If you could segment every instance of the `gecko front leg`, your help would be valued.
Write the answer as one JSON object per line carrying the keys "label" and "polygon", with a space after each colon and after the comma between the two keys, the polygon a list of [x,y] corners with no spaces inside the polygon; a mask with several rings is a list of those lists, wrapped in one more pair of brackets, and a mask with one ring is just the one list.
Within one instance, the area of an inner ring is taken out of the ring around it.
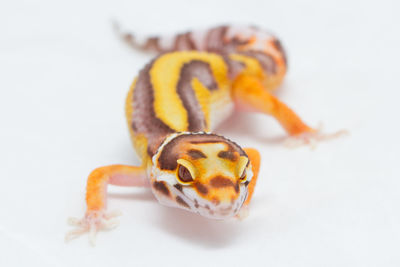
{"label": "gecko front leg", "polygon": [[85,233],[89,233],[90,244],[94,245],[96,233],[101,230],[107,230],[113,228],[117,225],[117,221],[113,218],[119,215],[116,213],[106,213],[107,195],[107,185],[109,184],[121,186],[137,186],[141,187],[145,186],[149,186],[146,173],[146,169],[143,167],[120,165],[111,165],[98,168],[91,172],[87,180],[86,199],[87,209],[85,215],[82,219],[72,218],[68,219],[70,224],[78,228],[71,231],[64,238],[68,241]]}
{"label": "gecko front leg", "polygon": [[261,157],[259,151],[253,148],[245,148],[242,150],[244,150],[249,158],[251,164],[253,175],[252,179],[251,180],[248,184],[247,191],[248,189],[247,197],[241,208],[236,216],[236,218],[241,219],[239,220],[245,219],[248,215],[249,205],[253,195],[256,184],[258,177],[260,166]]}
{"label": "gecko front leg", "polygon": [[322,134],[319,129],[315,129],[310,127],[305,123],[301,119],[294,111],[266,90],[260,80],[256,77],[242,74],[236,78],[233,84],[233,98],[239,110],[258,112],[270,115],[276,118],[289,135],[289,139],[287,139],[286,144],[290,146],[296,146],[304,144],[311,145],[313,148],[317,142],[337,137],[346,133],[345,131],[341,131],[331,134]]}

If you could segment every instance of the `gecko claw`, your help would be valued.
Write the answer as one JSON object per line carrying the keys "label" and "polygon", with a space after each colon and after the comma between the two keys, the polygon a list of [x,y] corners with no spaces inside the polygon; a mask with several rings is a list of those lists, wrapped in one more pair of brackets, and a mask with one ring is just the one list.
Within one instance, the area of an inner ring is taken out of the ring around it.
{"label": "gecko claw", "polygon": [[89,241],[92,246],[95,246],[96,234],[100,231],[106,231],[111,230],[117,227],[119,223],[115,217],[121,216],[121,212],[117,211],[106,213],[102,211],[88,211],[82,219],[72,217],[67,220],[68,224],[72,226],[76,227],[76,229],[70,231],[66,234],[65,238],[65,242],[69,242],[69,241],[78,237],[86,233],[90,234],[89,235]]}

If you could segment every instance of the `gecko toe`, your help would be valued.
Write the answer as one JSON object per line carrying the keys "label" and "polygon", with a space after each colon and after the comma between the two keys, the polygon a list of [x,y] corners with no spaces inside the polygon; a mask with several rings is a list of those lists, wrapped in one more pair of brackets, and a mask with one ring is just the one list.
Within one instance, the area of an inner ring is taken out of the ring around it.
{"label": "gecko toe", "polygon": [[93,247],[95,244],[96,236],[97,232],[102,231],[107,231],[111,230],[115,228],[119,225],[119,221],[114,217],[120,216],[121,212],[116,211],[116,212],[105,213],[104,211],[91,211],[86,213],[82,219],[79,219],[72,217],[67,220],[68,224],[76,228],[76,229],[72,230],[67,233],[65,237],[65,241],[67,242],[80,236],[87,233],[89,236],[89,242]]}
{"label": "gecko toe", "polygon": [[284,142],[284,145],[289,148],[295,148],[306,145],[310,147],[312,150],[316,149],[317,145],[321,142],[330,140],[345,136],[349,134],[350,133],[346,130],[340,130],[336,132],[332,133],[322,133],[322,124],[320,124],[317,130],[316,130],[312,132],[306,132],[292,136],[288,137]]}

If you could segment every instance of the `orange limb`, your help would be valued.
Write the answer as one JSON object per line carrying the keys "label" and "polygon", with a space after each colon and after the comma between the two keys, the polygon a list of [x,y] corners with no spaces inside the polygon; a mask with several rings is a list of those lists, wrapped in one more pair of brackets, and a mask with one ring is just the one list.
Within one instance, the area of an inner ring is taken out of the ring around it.
{"label": "orange limb", "polygon": [[248,156],[250,160],[252,167],[253,176],[248,186],[248,195],[246,200],[244,203],[245,206],[249,205],[250,202],[252,198],[256,184],[259,172],[260,164],[261,157],[259,152],[255,149],[251,148],[244,148],[244,150]]}
{"label": "orange limb", "polygon": [[106,213],[106,199],[107,185],[110,184],[122,186],[148,186],[149,184],[147,179],[146,170],[144,167],[129,166],[123,165],[111,165],[98,168],[91,172],[88,178],[86,196],[87,209],[85,215],[82,219],[72,218],[69,219],[69,223],[77,228],[68,233],[65,238],[67,241],[77,237],[85,233],[89,233],[89,239],[91,244],[94,245],[96,233],[101,230],[108,230],[117,226],[117,222],[113,218],[120,214],[114,213]]}
{"label": "orange limb", "polygon": [[261,81],[256,77],[248,75],[241,75],[234,81],[233,88],[233,97],[238,108],[247,111],[260,112],[274,116],[286,131],[292,136],[304,133],[312,133],[316,131],[305,124],[295,112],[267,91]]}
{"label": "orange limb", "polygon": [[255,149],[251,148],[244,148],[244,150],[248,156],[252,167],[253,176],[247,188],[248,188],[248,195],[243,205],[236,216],[236,218],[240,219],[240,220],[244,219],[248,216],[249,210],[249,204],[252,198],[256,184],[258,177],[261,157],[259,152]]}
{"label": "orange limb", "polygon": [[123,186],[144,186],[148,185],[146,170],[142,167],[131,166],[123,165],[112,165],[108,166],[100,167],[92,171],[88,178],[87,183],[86,199],[87,207],[87,211],[96,211],[104,209],[106,206],[106,190],[108,184]]}

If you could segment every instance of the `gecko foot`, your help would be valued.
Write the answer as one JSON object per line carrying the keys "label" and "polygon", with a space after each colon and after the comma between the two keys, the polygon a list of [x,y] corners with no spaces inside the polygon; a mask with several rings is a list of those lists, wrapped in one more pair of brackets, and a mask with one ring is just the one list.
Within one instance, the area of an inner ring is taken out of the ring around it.
{"label": "gecko foot", "polygon": [[305,145],[311,146],[311,150],[316,148],[318,143],[320,142],[329,140],[348,135],[350,133],[346,130],[341,130],[334,133],[326,134],[322,133],[322,126],[320,123],[320,126],[315,131],[311,132],[307,132],[292,136],[288,137],[284,142],[284,146],[291,148],[296,148]]}
{"label": "gecko foot", "polygon": [[82,219],[74,218],[68,218],[68,224],[77,228],[66,233],[65,240],[67,242],[80,236],[86,233],[90,234],[89,235],[89,241],[92,246],[95,246],[95,241],[96,235],[98,231],[111,230],[118,226],[118,221],[114,218],[121,215],[121,213],[117,211],[108,213],[106,213],[103,211],[88,211]]}

